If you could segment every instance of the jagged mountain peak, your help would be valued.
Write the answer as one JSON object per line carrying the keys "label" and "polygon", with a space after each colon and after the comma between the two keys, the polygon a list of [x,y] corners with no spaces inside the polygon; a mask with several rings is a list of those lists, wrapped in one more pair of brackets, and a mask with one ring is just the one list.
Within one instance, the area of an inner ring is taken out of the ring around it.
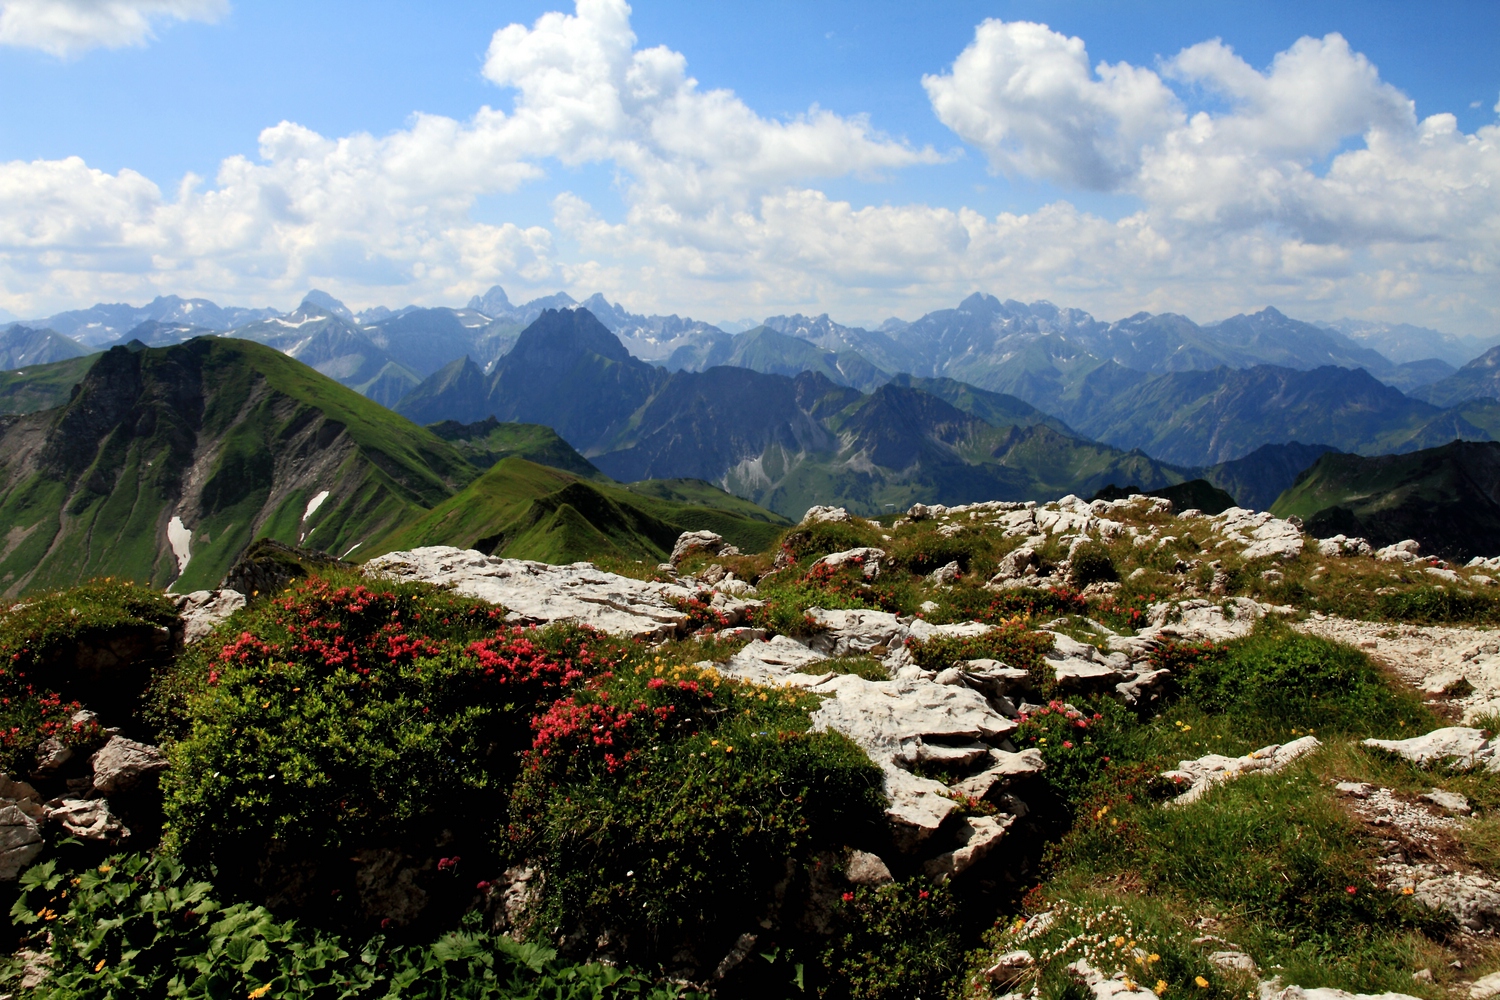
{"label": "jagged mountain peak", "polygon": [[565,364],[589,353],[616,361],[627,361],[632,358],[619,338],[585,308],[546,309],[520,336],[511,352],[502,363],[507,366],[520,365],[552,365]]}
{"label": "jagged mountain peak", "polygon": [[515,309],[501,285],[491,286],[483,295],[475,295],[469,300],[467,308],[482,313],[487,316],[496,317],[508,314]]}
{"label": "jagged mountain peak", "polygon": [[296,312],[309,313],[310,306],[327,314],[336,316],[350,323],[356,322],[353,312],[339,300],[328,293],[314,288],[305,295]]}

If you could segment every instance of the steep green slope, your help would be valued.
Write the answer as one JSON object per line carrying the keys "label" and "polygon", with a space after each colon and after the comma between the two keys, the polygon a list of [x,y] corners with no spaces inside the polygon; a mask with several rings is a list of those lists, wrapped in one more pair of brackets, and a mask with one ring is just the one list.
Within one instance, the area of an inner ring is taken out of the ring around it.
{"label": "steep green slope", "polygon": [[105,574],[183,590],[216,585],[237,553],[255,537],[269,537],[342,555],[380,540],[473,479],[476,471],[446,442],[284,355],[255,343],[225,338],[199,338],[178,346],[133,351],[118,347],[100,356],[66,406],[10,419],[0,430],[0,586],[8,594]]}
{"label": "steep green slope", "polygon": [[635,490],[606,482],[589,482],[568,473],[513,457],[503,459],[462,491],[386,539],[379,551],[445,543],[507,557],[562,563],[610,555],[649,560],[664,560],[682,531],[710,529],[747,551],[762,551],[785,526],[734,498],[725,498],[720,506],[709,506],[707,490],[696,488],[697,502],[684,503],[652,494],[682,492],[682,487],[636,484]]}
{"label": "steep green slope", "polygon": [[1370,458],[1344,454],[1325,454],[1274,503],[1272,512],[1281,517],[1302,516],[1309,532],[1323,538],[1336,533],[1364,536],[1377,546],[1413,537],[1422,544],[1424,553],[1457,560],[1500,552],[1500,442],[1453,442],[1440,448]]}
{"label": "steep green slope", "polygon": [[1242,458],[1218,464],[1201,470],[1205,479],[1234,497],[1240,506],[1255,510],[1268,510],[1276,500],[1298,477],[1324,454],[1338,450],[1326,445],[1306,445],[1295,442],[1264,445]]}
{"label": "steep green slope", "polygon": [[563,470],[584,478],[609,480],[548,426],[526,423],[500,423],[492,416],[481,421],[465,424],[450,420],[429,425],[428,430],[449,443],[468,461],[478,469],[488,469],[504,458],[517,457],[542,465]]}
{"label": "steep green slope", "polygon": [[29,413],[62,405],[67,402],[73,386],[79,384],[100,355],[95,354],[46,364],[28,367],[22,370],[0,372],[0,413]]}
{"label": "steep green slope", "polygon": [[[687,478],[648,480],[622,484],[624,488],[648,500],[664,501],[672,504],[706,508],[729,513],[753,520],[782,524],[791,524],[789,520],[703,480]],[[678,516],[688,516],[686,511]]]}

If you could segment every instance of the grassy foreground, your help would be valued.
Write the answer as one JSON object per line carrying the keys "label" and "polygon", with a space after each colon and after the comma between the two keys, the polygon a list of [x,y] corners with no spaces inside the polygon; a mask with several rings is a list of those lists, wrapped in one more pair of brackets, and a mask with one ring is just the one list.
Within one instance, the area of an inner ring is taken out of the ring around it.
{"label": "grassy foreground", "polygon": [[[716,669],[748,640],[717,635],[713,615],[703,614],[701,634],[650,647],[568,627],[509,629],[495,608],[420,585],[374,583],[354,575],[313,578],[239,613],[203,642],[160,665],[137,693],[135,734],[167,749],[160,847],[115,853],[75,843],[48,850],[12,890],[12,939],[53,962],[37,997],[671,997],[961,998],[1018,992],[1059,999],[1085,996],[1068,967],[1080,960],[1165,997],[1247,997],[1260,980],[1432,997],[1500,967],[1500,948],[1388,886],[1377,868],[1387,834],[1360,819],[1333,783],[1370,781],[1409,801],[1435,787],[1465,794],[1475,808],[1443,846],[1445,860],[1471,873],[1500,875],[1500,775],[1425,771],[1359,747],[1361,738],[1411,736],[1443,724],[1440,712],[1355,649],[1295,632],[1287,623],[1312,607],[1411,620],[1492,622],[1496,603],[1473,573],[1439,588],[1423,568],[1351,558],[1245,562],[1203,521],[1139,509],[1131,523],[1167,541],[1139,547],[1126,537],[1081,546],[1051,587],[997,591],[979,585],[1021,540],[989,527],[858,521],[789,528],[768,551],[719,559],[690,556],[685,573],[715,562],[760,585],[756,624],[773,634],[810,635],[809,608],[862,607],[1001,626],[984,637],[913,645],[916,662],[935,667],[981,654],[1000,657],[1048,683],[1043,626],[1088,642],[1143,628],[1160,595],[1259,596],[1293,609],[1227,645],[1162,645],[1153,656],[1179,683],[1148,710],[1077,694],[1026,708],[1013,744],[1041,751],[1047,770],[1019,793],[1031,811],[972,879],[942,885],[902,871],[891,884],[820,895],[820,872],[854,849],[883,852],[879,773],[850,741],[812,725],[818,696],[731,681]],[[45,737],[86,742],[95,735],[62,722],[78,689],[56,651],[93,630],[153,627],[171,611],[145,588],[100,582],[0,614],[0,650],[10,661],[0,711],[8,772],[27,774]],[[1208,752],[1235,755],[1309,735],[1324,745],[1282,772],[1238,778],[1184,807],[1160,773]],[[378,857],[408,869],[422,901],[372,896],[366,873]],[[814,568],[818,556],[865,544],[888,552],[879,576]],[[879,680],[879,659],[853,656],[824,666]],[[1257,972],[1227,969],[1212,957],[1229,950],[1249,957]],[[1024,948],[1032,964],[990,974],[1003,956]],[[616,568],[649,577],[656,562],[619,558]],[[944,586],[927,575],[954,561],[963,575]],[[23,973],[19,958],[0,973],[13,986]],[[1065,553],[1051,540],[1038,550],[1057,563]]]}

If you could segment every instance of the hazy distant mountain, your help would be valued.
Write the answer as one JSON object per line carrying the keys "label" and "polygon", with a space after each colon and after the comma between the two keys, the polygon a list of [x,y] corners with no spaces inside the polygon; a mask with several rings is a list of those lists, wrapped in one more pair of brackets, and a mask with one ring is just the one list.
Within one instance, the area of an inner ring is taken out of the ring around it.
{"label": "hazy distant mountain", "polygon": [[832,321],[827,314],[811,318],[798,314],[788,316],[774,316],[766,319],[764,325],[781,333],[808,341],[830,352],[850,350],[856,352],[884,370],[919,375],[932,375],[931,367],[922,356],[884,332],[844,326]]}
{"label": "hazy distant mountain", "polygon": [[795,375],[805,371],[818,372],[834,383],[871,391],[889,381],[891,377],[857,352],[847,349],[837,352],[827,351],[801,338],[782,334],[767,326],[761,326],[747,332],[732,336],[716,331],[697,343],[680,347],[665,361],[669,370],[701,371],[719,365],[748,368],[762,373]]}
{"label": "hazy distant mountain", "polygon": [[99,346],[120,340],[126,333],[146,321],[187,324],[222,331],[280,315],[275,309],[256,309],[236,307],[221,307],[206,299],[183,299],[175,295],[156,298],[145,306],[137,307],[124,304],[98,304],[87,309],[64,312],[32,325],[43,325],[73,338],[86,345]]}
{"label": "hazy distant mountain", "polygon": [[1428,328],[1402,323],[1396,324],[1344,318],[1333,322],[1317,324],[1337,331],[1363,345],[1378,351],[1394,362],[1401,363],[1437,358],[1455,367],[1461,367],[1500,341],[1500,336],[1486,338],[1453,335]]}
{"label": "hazy distant mountain", "polygon": [[395,360],[424,379],[457,358],[478,353],[477,345],[493,321],[475,310],[466,310],[409,308],[378,322],[361,328],[366,337]]}
{"label": "hazy distant mountain", "polygon": [[[1405,395],[1362,370],[1328,366],[1307,372],[1269,365],[1254,368],[1162,373],[1125,380],[1118,369],[1101,368],[1085,379],[1061,413],[1080,432],[1119,447],[1137,447],[1165,461],[1198,466],[1238,459],[1264,444],[1294,441],[1318,441],[1346,451],[1370,454],[1400,450],[1439,423],[1445,436],[1485,441],[1491,435],[1454,413]],[[1092,381],[1113,378],[1113,384],[1095,390]]]}
{"label": "hazy distant mountain", "polygon": [[312,289],[304,296],[303,303],[318,306],[324,310],[352,324],[357,322],[351,310],[340,301],[328,293],[317,289]]}
{"label": "hazy distant mountain", "polygon": [[1500,345],[1490,349],[1467,363],[1448,377],[1412,391],[1413,396],[1441,406],[1452,406],[1468,400],[1486,398],[1500,399]]}
{"label": "hazy distant mountain", "polygon": [[206,327],[183,323],[148,320],[133,328],[115,342],[122,345],[133,341],[137,341],[149,347],[162,347],[184,342],[197,336],[210,335],[218,332]]}
{"label": "hazy distant mountain", "polygon": [[37,329],[19,324],[13,324],[0,331],[0,370],[10,370],[71,359],[91,353],[82,344],[51,329]]}
{"label": "hazy distant mountain", "polygon": [[1444,377],[1447,370],[1430,362],[1401,366],[1336,331],[1291,319],[1271,308],[1204,326],[1180,315],[1139,313],[1113,323],[1101,322],[1082,310],[1061,308],[1044,301],[1028,304],[975,293],[953,309],[936,310],[910,322],[891,320],[875,331],[838,325],[827,317],[777,316],[765,321],[772,328],[831,350],[853,349],[884,370],[928,377],[949,377],[984,388],[1016,394],[1039,406],[1048,403],[1105,362],[1143,373],[1252,367],[1268,363],[1304,370],[1327,365],[1364,368],[1381,380],[1405,389]]}
{"label": "hazy distant mountain", "polygon": [[420,376],[403,364],[352,323],[308,297],[290,314],[241,327],[233,332],[236,337],[256,341],[276,349],[384,405],[391,406],[420,382]]}

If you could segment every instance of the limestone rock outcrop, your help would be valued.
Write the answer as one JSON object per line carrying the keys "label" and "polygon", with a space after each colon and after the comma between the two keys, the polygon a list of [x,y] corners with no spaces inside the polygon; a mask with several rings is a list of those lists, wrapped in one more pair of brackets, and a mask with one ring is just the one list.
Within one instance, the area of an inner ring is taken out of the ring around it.
{"label": "limestone rock outcrop", "polygon": [[[664,637],[681,633],[689,617],[677,605],[694,597],[696,593],[678,584],[645,582],[605,572],[586,562],[561,565],[503,558],[448,546],[432,546],[380,555],[364,564],[367,575],[431,583],[502,606],[509,612],[506,620],[518,624],[542,624],[568,619],[613,633],[645,637]],[[721,594],[715,603],[735,625],[742,618],[749,603]]]}

